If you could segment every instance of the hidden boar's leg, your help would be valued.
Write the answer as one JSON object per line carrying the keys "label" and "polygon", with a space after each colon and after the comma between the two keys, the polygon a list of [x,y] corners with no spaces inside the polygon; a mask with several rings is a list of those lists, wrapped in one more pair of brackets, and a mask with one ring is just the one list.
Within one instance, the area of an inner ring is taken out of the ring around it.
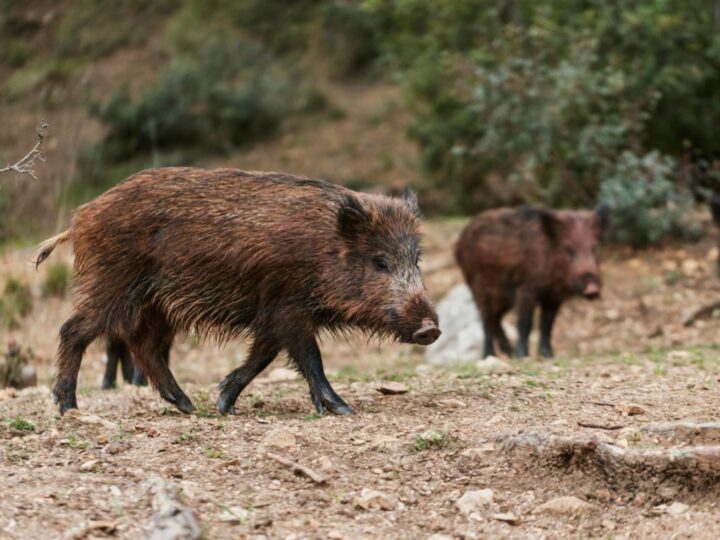
{"label": "hidden boar's leg", "polygon": [[159,391],[161,397],[174,405],[182,412],[189,414],[195,409],[191,401],[178,385],[167,364],[166,352],[172,342],[173,332],[164,317],[159,311],[152,309],[146,309],[129,343],[130,348],[137,367],[145,374],[153,387]]}
{"label": "hidden boar's leg", "polygon": [[521,358],[529,356],[529,337],[532,329],[534,316],[534,310],[536,301],[534,297],[528,294],[518,296],[517,312],[518,320],[517,324],[519,337],[517,354]]}
{"label": "hidden boar's leg", "polygon": [[63,324],[60,331],[60,343],[57,358],[58,375],[53,390],[54,401],[58,404],[60,413],[63,414],[68,410],[77,408],[76,393],[77,380],[82,358],[87,347],[101,332],[94,328],[87,318],[80,314],[76,314]]}
{"label": "hidden boar's leg", "polygon": [[123,375],[123,379],[128,383],[133,383],[136,370],[135,363],[127,346],[123,341],[119,341],[118,346]]}
{"label": "hidden boar's leg", "polygon": [[324,373],[320,351],[314,336],[294,336],[287,344],[287,350],[290,357],[296,364],[309,384],[311,399],[318,413],[322,414],[327,411],[340,415],[354,414],[355,412],[332,388]]}
{"label": "hidden boar's leg", "polygon": [[108,344],[106,350],[107,363],[101,388],[104,389],[110,389],[116,387],[116,380],[118,363],[121,363],[124,380],[129,382],[128,375],[122,354],[125,347],[121,340],[114,338],[109,338]]}
{"label": "hidden boar's leg", "polygon": [[541,304],[540,336],[539,351],[539,355],[545,358],[552,358],[554,355],[551,342],[552,331],[555,319],[560,307],[560,302],[545,300]]}
{"label": "hidden boar's leg", "polygon": [[503,353],[510,357],[514,356],[514,351],[512,346],[503,328],[500,319],[497,322],[497,334],[498,344],[500,348]]}
{"label": "hidden boar's leg", "polygon": [[274,339],[265,337],[256,336],[245,363],[228,374],[219,386],[220,390],[217,406],[221,414],[235,414],[234,405],[239,395],[246,386],[270,364],[280,351],[281,348]]}

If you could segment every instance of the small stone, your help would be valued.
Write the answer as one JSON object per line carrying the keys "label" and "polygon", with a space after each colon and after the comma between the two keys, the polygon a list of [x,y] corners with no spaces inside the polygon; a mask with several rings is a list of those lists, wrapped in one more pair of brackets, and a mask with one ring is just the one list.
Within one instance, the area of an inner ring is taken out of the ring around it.
{"label": "small stone", "polygon": [[280,382],[291,381],[299,378],[299,373],[293,369],[285,368],[280,367],[272,370],[267,377],[266,381],[275,382]]}
{"label": "small stone", "polygon": [[404,384],[395,381],[391,381],[383,384],[375,389],[385,395],[394,395],[403,394],[408,392],[408,387]]}
{"label": "small stone", "polygon": [[491,516],[494,520],[506,522],[512,525],[517,525],[519,522],[519,518],[512,513],[496,513]]}
{"label": "small stone", "polygon": [[589,512],[595,509],[595,506],[576,497],[572,496],[563,496],[551,500],[545,503],[540,505],[533,510],[532,514],[540,514],[542,513],[558,515],[574,515]]}
{"label": "small stone", "polygon": [[336,529],[332,529],[334,530],[329,531],[326,536],[330,539],[333,540],[341,540],[345,538],[345,537],[342,532]]}
{"label": "small stone", "polygon": [[284,428],[276,428],[268,431],[261,439],[261,444],[265,446],[270,446],[280,448],[288,448],[296,445],[297,441],[296,436],[290,431]]}
{"label": "small stone", "polygon": [[615,407],[616,410],[624,415],[629,416],[640,415],[646,413],[645,409],[639,405],[635,404],[617,404]]}
{"label": "small stone", "polygon": [[449,399],[444,399],[437,402],[440,407],[451,409],[458,409],[465,408],[466,404],[462,401],[458,399],[452,398],[447,398]]}
{"label": "small stone", "polygon": [[514,371],[514,368],[507,362],[495,356],[488,356],[481,360],[477,361],[475,365],[478,370],[490,373],[510,373]]}
{"label": "small stone", "polygon": [[82,472],[89,472],[95,469],[98,463],[98,460],[90,460],[85,462],[80,465],[79,470]]}
{"label": "small stone", "polygon": [[665,512],[670,515],[675,516],[680,515],[684,513],[689,509],[688,505],[675,501],[666,508]]}
{"label": "small stone", "polygon": [[241,524],[246,522],[250,513],[245,509],[241,507],[237,506],[231,506],[225,508],[222,513],[218,514],[217,521],[226,522],[236,524]]}
{"label": "small stone", "polygon": [[611,308],[611,309],[606,310],[605,315],[608,320],[613,321],[620,319],[621,315],[620,311],[619,310],[615,308]]}
{"label": "small stone", "polygon": [[457,506],[463,514],[470,516],[469,515],[491,504],[493,500],[494,494],[493,490],[489,489],[481,489],[483,490],[466,491],[456,502]]}
{"label": "small stone", "polygon": [[353,504],[356,508],[365,510],[374,509],[379,509],[388,511],[393,510],[397,507],[398,503],[396,499],[380,491],[364,488],[359,496],[353,498]]}
{"label": "small stone", "polygon": [[327,456],[322,456],[317,459],[318,468],[323,471],[329,472],[335,470],[335,467],[331,458]]}
{"label": "small stone", "polygon": [[681,266],[683,274],[687,276],[691,276],[695,274],[698,270],[699,266],[698,262],[694,259],[687,259],[682,262],[682,266]]}
{"label": "small stone", "polygon": [[426,540],[453,540],[453,537],[450,536],[445,534],[440,533],[436,533],[432,535]]}
{"label": "small stone", "polygon": [[710,262],[714,262],[718,260],[718,258],[720,251],[718,247],[714,247],[707,251],[706,260]]}

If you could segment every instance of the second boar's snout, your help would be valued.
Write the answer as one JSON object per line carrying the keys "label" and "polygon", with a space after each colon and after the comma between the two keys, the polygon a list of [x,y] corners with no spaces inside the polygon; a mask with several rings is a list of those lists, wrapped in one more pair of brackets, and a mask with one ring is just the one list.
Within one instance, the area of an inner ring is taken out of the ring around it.
{"label": "second boar's snout", "polygon": [[440,330],[435,323],[435,322],[430,319],[424,319],[422,322],[421,328],[413,333],[412,342],[421,345],[429,345],[435,342],[441,334]]}
{"label": "second boar's snout", "polygon": [[592,300],[599,298],[601,289],[599,285],[594,282],[589,282],[586,286],[583,292],[583,296],[587,299]]}

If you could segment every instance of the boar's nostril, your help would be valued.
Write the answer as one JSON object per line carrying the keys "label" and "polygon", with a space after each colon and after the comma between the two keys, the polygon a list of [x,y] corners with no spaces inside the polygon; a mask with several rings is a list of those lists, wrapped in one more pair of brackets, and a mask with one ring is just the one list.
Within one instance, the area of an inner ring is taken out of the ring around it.
{"label": "boar's nostril", "polygon": [[440,336],[441,332],[434,323],[425,324],[425,325],[414,333],[412,337],[412,341],[417,344],[424,345],[429,345],[435,342],[438,338]]}
{"label": "boar's nostril", "polygon": [[596,299],[600,296],[600,286],[595,283],[589,283],[585,288],[583,292],[584,297],[591,300]]}

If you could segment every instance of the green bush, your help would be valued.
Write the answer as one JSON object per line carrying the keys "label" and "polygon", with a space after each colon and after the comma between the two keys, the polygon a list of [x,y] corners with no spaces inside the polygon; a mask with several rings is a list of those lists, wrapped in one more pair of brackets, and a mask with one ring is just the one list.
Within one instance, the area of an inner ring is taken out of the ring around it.
{"label": "green bush", "polygon": [[68,265],[63,262],[58,262],[47,267],[45,278],[42,285],[42,293],[44,297],[59,296],[64,296],[68,289],[70,282],[71,271]]}
{"label": "green bush", "polygon": [[697,239],[702,231],[690,219],[693,203],[692,193],[688,189],[673,180],[677,170],[677,164],[673,159],[654,152],[639,157],[629,152],[624,152],[610,176],[603,181],[600,190],[600,199],[612,207],[611,230],[611,238],[618,242],[630,244],[636,247],[644,247],[658,242],[667,237],[675,237],[683,239]]}
{"label": "green bush", "polygon": [[13,277],[9,277],[6,282],[3,294],[0,298],[0,320],[5,327],[9,329],[13,329],[17,328],[21,320],[31,312],[33,303],[30,287]]}
{"label": "green bush", "polygon": [[127,88],[121,89],[106,103],[94,106],[92,111],[109,129],[98,150],[105,162],[120,162],[141,154],[190,147],[216,151],[257,141],[273,133],[284,118],[296,111],[305,89],[293,79],[289,70],[283,68],[256,42],[230,38],[220,35],[211,40],[195,55],[177,58],[161,77],[157,85],[147,90],[137,99],[132,98]]}

